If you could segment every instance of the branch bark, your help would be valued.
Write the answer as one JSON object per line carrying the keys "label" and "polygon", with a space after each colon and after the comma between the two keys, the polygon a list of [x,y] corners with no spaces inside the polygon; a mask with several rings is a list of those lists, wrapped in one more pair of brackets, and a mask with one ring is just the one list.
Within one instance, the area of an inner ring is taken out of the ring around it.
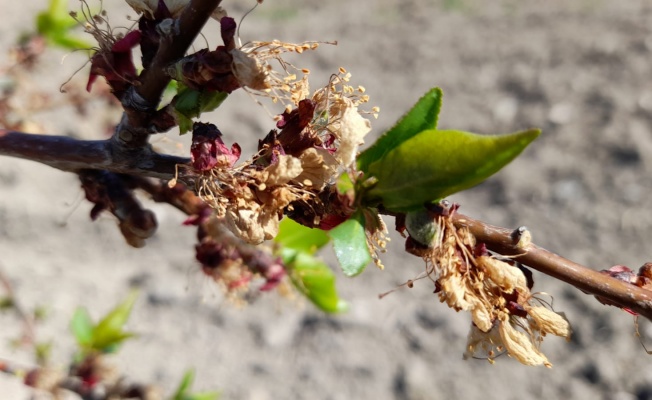
{"label": "branch bark", "polygon": [[153,151],[148,141],[150,134],[156,131],[151,125],[163,92],[170,80],[165,70],[167,66],[183,56],[219,4],[222,0],[191,0],[177,21],[173,34],[162,39],[158,51],[151,64],[140,76],[140,84],[133,86],[121,100],[125,111],[110,140],[84,141],[62,136],[36,135],[0,129],[0,155],[10,156],[39,162],[64,171],[77,173],[81,170],[88,169],[104,170],[117,173],[157,178],[168,180],[175,177],[178,164],[187,164],[190,159],[159,154]]}
{"label": "branch bark", "polygon": [[611,277],[566,259],[532,243],[519,246],[514,236],[514,231],[507,229],[490,225],[455,212],[451,217],[456,227],[467,227],[479,242],[485,243],[488,249],[503,255],[516,256],[515,259],[523,264],[567,283],[587,293],[602,297],[638,313],[648,319],[652,321],[652,292]]}
{"label": "branch bark", "polygon": [[114,143],[110,140],[80,140],[62,136],[38,135],[0,129],[0,155],[9,156],[39,162],[64,171],[77,173],[82,170],[89,169],[104,170],[117,173],[150,177],[168,180],[174,178],[177,171],[177,165],[184,165],[189,163],[191,159],[155,153],[149,146],[127,150],[115,151]]}
{"label": "branch bark", "polygon": [[140,77],[140,84],[131,88],[121,101],[125,111],[121,121],[116,128],[113,139],[118,147],[133,148],[146,146],[150,134],[157,131],[150,126],[164,91],[171,79],[166,70],[169,65],[183,57],[213,12],[222,0],[191,0],[175,23],[172,35],[163,37],[156,55],[149,66],[142,73]]}

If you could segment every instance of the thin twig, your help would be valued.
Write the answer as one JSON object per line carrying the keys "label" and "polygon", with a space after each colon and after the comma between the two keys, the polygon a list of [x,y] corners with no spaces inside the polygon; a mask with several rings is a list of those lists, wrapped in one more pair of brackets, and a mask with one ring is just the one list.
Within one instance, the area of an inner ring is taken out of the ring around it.
{"label": "thin twig", "polygon": [[472,235],[480,242],[484,242],[489,250],[505,255],[510,255],[523,264],[555,278],[563,281],[585,292],[605,298],[625,308],[630,309],[652,321],[652,292],[619,280],[566,259],[532,243],[520,244],[514,237],[514,230],[493,226],[461,214],[454,213],[451,217],[456,227],[467,227]]}

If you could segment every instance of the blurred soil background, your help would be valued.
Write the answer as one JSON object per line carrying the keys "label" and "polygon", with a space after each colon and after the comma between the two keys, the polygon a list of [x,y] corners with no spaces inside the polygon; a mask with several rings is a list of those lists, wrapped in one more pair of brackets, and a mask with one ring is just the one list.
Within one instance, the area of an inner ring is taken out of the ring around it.
{"label": "blurred soil background", "polygon": [[[228,400],[315,399],[585,399],[652,400],[652,361],[635,336],[632,316],[620,310],[604,306],[580,291],[535,272],[535,289],[553,295],[555,310],[565,311],[575,330],[571,343],[552,337],[543,344],[553,369],[526,367],[503,355],[493,365],[481,360],[461,360],[471,319],[440,304],[426,279],[379,300],[378,295],[420,274],[424,262],[403,252],[403,240],[396,234],[384,259],[384,272],[371,266],[359,277],[349,280],[338,274],[338,288],[352,306],[346,315],[326,316],[306,302],[263,293],[243,307],[225,299],[220,289],[203,277],[194,258],[195,229],[180,225],[185,217],[170,207],[146,202],[159,216],[159,231],[142,250],[127,247],[111,216],[92,222],[76,176],[35,163],[0,157],[0,271],[9,279],[24,309],[45,308],[48,317],[36,327],[39,341],[53,341],[52,363],[65,366],[74,351],[74,340],[67,327],[75,308],[83,305],[97,318],[136,287],[142,292],[128,328],[140,335],[125,346],[114,361],[133,380],[156,383],[171,393],[188,367],[197,369],[197,390],[219,389]],[[483,133],[511,132],[535,126],[544,129],[541,137],[511,165],[484,184],[452,197],[466,214],[504,227],[528,226],[537,244],[597,270],[621,263],[635,269],[652,258],[649,241],[652,236],[652,3],[642,0],[519,1],[515,0],[387,0],[367,1],[267,0],[246,18],[240,29],[241,40],[337,40],[339,44],[303,54],[295,63],[311,69],[312,88],[321,87],[340,66],[352,72],[352,84],[365,86],[373,104],[382,110],[367,143],[383,132],[431,86],[441,86],[446,94],[439,126]],[[80,117],[73,106],[65,105],[23,116],[36,131],[86,138],[103,138],[120,113],[95,97],[87,96],[88,115]],[[243,92],[234,94],[219,110],[204,118],[220,127],[228,144],[238,140],[247,156],[274,121]],[[84,63],[84,56],[55,50],[47,52],[23,85],[47,93],[50,102],[66,102],[58,87]],[[8,63],[7,51],[19,35],[32,27],[36,12],[47,7],[45,0],[0,1],[0,66]],[[0,314],[0,359],[31,365],[31,354],[9,344],[21,331],[20,321],[10,312]],[[177,154],[188,154],[188,139],[173,132],[153,138],[154,145]],[[0,399],[26,399],[30,396],[17,379],[1,376]],[[135,14],[119,2],[105,3],[114,26],[129,26],[126,16]],[[253,2],[224,0],[223,7],[238,20]],[[216,22],[210,22],[204,36],[212,48],[220,43]],[[88,66],[74,77],[69,87],[84,88]],[[644,322],[641,329],[652,346],[652,329]],[[332,251],[323,254],[335,268]],[[206,47],[202,38],[196,48]]]}

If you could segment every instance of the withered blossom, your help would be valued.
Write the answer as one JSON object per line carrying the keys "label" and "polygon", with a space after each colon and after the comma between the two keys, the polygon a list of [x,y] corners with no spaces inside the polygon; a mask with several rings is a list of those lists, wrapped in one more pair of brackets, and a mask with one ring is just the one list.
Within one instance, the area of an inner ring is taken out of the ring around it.
{"label": "withered blossom", "polygon": [[216,167],[232,167],[239,158],[241,153],[241,147],[236,143],[233,144],[231,149],[227,148],[221,138],[222,134],[215,125],[196,122],[193,126],[192,141],[191,147],[192,163],[193,168],[198,171],[207,171]]}
{"label": "withered blossom", "polygon": [[330,183],[336,174],[338,164],[336,159],[327,149],[312,147],[303,151],[299,157],[301,163],[302,171],[294,180],[298,183],[320,192],[324,187]]}
{"label": "withered blossom", "polygon": [[548,333],[569,340],[571,333],[570,325],[564,315],[544,306],[530,291],[530,283],[522,268],[503,260],[487,251],[466,228],[458,228],[451,222],[449,213],[435,217],[440,233],[431,249],[419,248],[414,252],[426,260],[426,273],[433,280],[439,300],[457,311],[467,311],[471,314],[472,324],[464,356],[477,358],[480,353],[492,363],[497,354],[503,351],[525,365],[543,365],[547,367],[553,366],[539,349],[541,342]]}
{"label": "withered blossom", "polygon": [[230,93],[242,86],[233,72],[233,57],[230,52],[235,48],[235,40],[236,24],[233,18],[225,17],[220,20],[221,35],[224,46],[219,46],[214,50],[202,49],[180,60],[168,68],[169,75],[187,87],[198,90],[215,91]]}
{"label": "withered blossom", "polygon": [[86,89],[90,92],[91,88],[98,76],[103,76],[111,88],[112,92],[119,98],[137,78],[137,72],[132,57],[132,49],[139,44],[141,36],[141,32],[137,30],[130,32],[121,39],[112,39],[109,43],[105,42],[100,42],[101,47],[96,52],[91,59],[91,66],[89,78]]}
{"label": "withered blossom", "polygon": [[[369,121],[360,115],[357,106],[369,99],[348,85],[349,74],[341,71],[333,76],[326,87],[317,91],[311,98],[305,98],[304,85],[294,86],[284,83],[287,87],[278,89],[290,91],[297,107],[288,107],[277,119],[276,127],[259,143],[258,152],[253,158],[238,166],[216,162],[212,145],[216,140],[193,140],[193,164],[196,171],[201,173],[197,179],[198,192],[217,212],[234,234],[248,243],[257,244],[276,236],[280,221],[287,213],[305,225],[331,228],[347,219],[355,209],[352,205],[353,199],[339,199],[333,184],[343,171],[353,170],[356,151],[370,127]],[[384,223],[371,215],[367,225],[375,228],[369,230],[370,250],[377,264],[381,265],[376,249],[383,251],[386,240]],[[228,149],[221,142],[214,145],[223,155]],[[273,83],[278,74],[269,73],[265,76]],[[252,50],[248,56],[260,54]],[[334,209],[331,205],[341,205],[340,209]],[[330,209],[324,207],[324,198]],[[331,202],[331,195],[338,201]]]}
{"label": "withered blossom", "polygon": [[196,258],[202,265],[203,272],[217,282],[224,285],[227,290],[231,293],[242,291],[248,288],[251,281],[257,276],[261,277],[266,281],[257,290],[268,291],[277,287],[283,280],[287,274],[281,260],[269,252],[254,246],[243,245],[233,234],[224,228],[224,221],[220,219],[213,219],[200,226],[200,242],[196,247]]}

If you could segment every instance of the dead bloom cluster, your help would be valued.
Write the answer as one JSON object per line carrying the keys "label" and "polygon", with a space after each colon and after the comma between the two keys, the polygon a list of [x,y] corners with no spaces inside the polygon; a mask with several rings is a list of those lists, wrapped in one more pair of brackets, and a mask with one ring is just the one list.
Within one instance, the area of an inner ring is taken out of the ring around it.
{"label": "dead bloom cluster", "polygon": [[428,275],[434,282],[439,300],[457,311],[469,311],[473,320],[464,357],[486,357],[492,364],[496,356],[505,352],[523,364],[553,366],[540,350],[540,345],[546,335],[550,334],[570,339],[571,327],[564,315],[553,311],[548,304],[531,293],[533,283],[529,271],[517,263],[489,253],[484,245],[476,242],[475,238],[464,228],[457,229],[446,215],[437,218],[441,234],[436,236],[436,243],[422,254],[426,262]]}
{"label": "dead bloom cluster", "polygon": [[[269,93],[289,91],[285,99],[290,101],[285,111],[277,118],[276,129],[269,132],[263,140],[259,141],[258,152],[250,159],[241,164],[235,165],[241,151],[236,144],[229,150],[221,140],[221,134],[214,125],[196,123],[193,130],[193,168],[199,172],[197,178],[197,190],[204,200],[213,206],[218,218],[222,218],[235,235],[251,244],[257,244],[275,237],[278,232],[280,220],[285,213],[301,209],[303,219],[309,219],[312,225],[318,225],[325,214],[322,199],[327,198],[335,191],[332,186],[339,174],[353,167],[358,146],[363,144],[364,137],[371,129],[369,120],[365,119],[358,110],[358,105],[368,100],[363,88],[353,88],[348,85],[349,74],[343,70],[333,76],[326,87],[321,88],[306,99],[307,81],[302,79],[300,84],[290,84],[276,79],[274,73],[263,74],[269,78]],[[249,65],[264,67],[265,62],[249,63]],[[276,101],[282,97],[275,96]]]}

